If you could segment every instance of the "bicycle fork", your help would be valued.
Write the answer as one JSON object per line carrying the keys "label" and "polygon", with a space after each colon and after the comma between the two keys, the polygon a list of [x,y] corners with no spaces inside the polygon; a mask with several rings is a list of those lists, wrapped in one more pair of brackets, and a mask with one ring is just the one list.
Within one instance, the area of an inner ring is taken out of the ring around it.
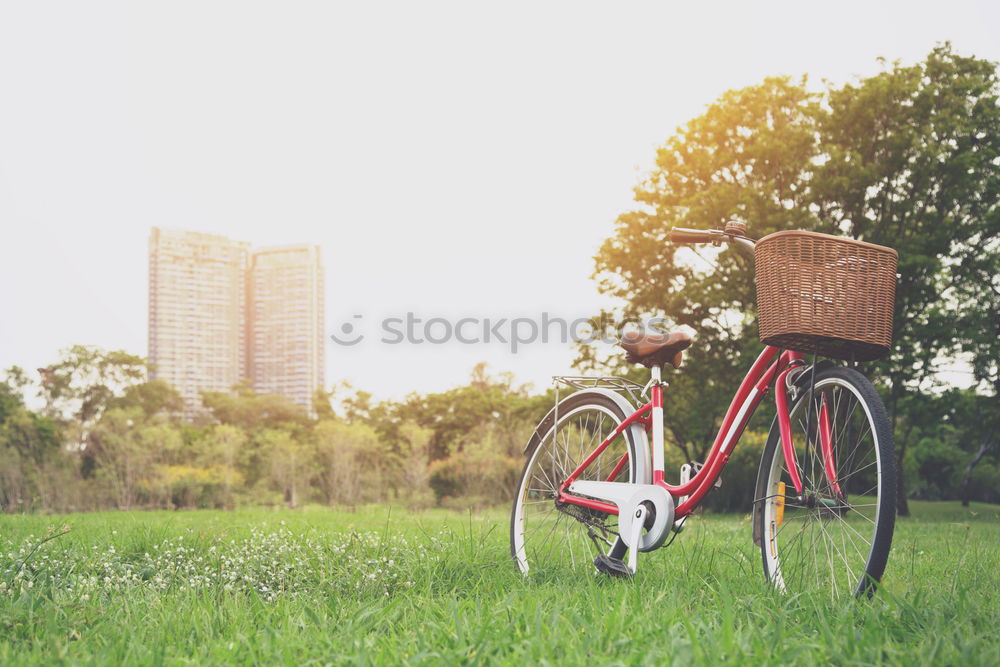
{"label": "bicycle fork", "polygon": [[[795,454],[791,428],[791,420],[788,406],[787,391],[789,387],[788,375],[798,367],[792,364],[778,375],[775,387],[775,402],[782,450],[788,473],[799,499],[805,501],[805,491]],[[843,495],[837,479],[828,404],[826,398],[826,394],[822,394],[818,414],[817,431],[824,472],[832,491],[839,497]],[[813,401],[811,387],[808,400]],[[809,439],[812,434],[805,432],[805,438]]]}

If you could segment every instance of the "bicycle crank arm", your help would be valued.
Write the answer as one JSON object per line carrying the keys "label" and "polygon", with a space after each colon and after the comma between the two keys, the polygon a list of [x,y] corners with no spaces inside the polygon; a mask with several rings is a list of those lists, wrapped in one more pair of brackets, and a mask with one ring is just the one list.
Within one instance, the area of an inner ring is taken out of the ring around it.
{"label": "bicycle crank arm", "polygon": [[[611,503],[619,508],[619,536],[632,551],[651,551],[661,546],[665,540],[673,523],[674,503],[672,496],[659,485],[580,480],[572,482],[568,489],[571,493],[591,497]],[[637,513],[641,505],[646,509],[636,527]],[[629,560],[631,562],[634,555],[630,553]],[[641,533],[643,528],[647,529],[646,534]]]}
{"label": "bicycle crank arm", "polygon": [[[632,520],[629,535],[628,543],[635,544],[641,540],[641,532],[649,511],[645,503],[640,503],[632,516]],[[638,549],[630,549],[628,557],[628,569],[634,575],[637,570],[637,561]]]}

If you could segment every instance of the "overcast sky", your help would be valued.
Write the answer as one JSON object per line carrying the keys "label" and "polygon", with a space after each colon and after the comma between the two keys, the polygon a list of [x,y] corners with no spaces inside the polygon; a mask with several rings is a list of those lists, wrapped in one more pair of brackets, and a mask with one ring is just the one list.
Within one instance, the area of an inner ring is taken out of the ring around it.
{"label": "overcast sky", "polygon": [[916,63],[939,41],[951,40],[960,53],[1000,60],[1000,2],[683,3],[429,2],[0,2],[0,368],[15,364],[33,368],[55,361],[59,350],[77,342],[147,354],[147,241],[152,225],[216,233],[260,245],[308,242],[321,245],[326,268],[329,333],[350,321],[367,338],[355,347],[327,345],[329,382],[345,379],[384,398],[463,384],[476,361],[544,387],[550,375],[568,371],[573,351],[563,344],[527,345],[513,355],[504,344],[390,345],[379,343],[381,318],[413,312],[419,317],[581,317],[606,304],[590,278],[595,252],[619,213],[630,208],[632,188],[653,163],[656,147],[726,89],[753,84],[768,75],[789,74],[841,82],[878,72],[877,56]]}

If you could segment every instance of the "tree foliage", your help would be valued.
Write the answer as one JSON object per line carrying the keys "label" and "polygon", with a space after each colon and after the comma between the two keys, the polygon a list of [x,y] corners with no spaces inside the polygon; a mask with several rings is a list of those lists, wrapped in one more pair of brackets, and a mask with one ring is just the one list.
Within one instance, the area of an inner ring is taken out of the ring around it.
{"label": "tree foliage", "polygon": [[[656,167],[635,192],[640,208],[623,214],[595,259],[600,289],[624,301],[622,317],[665,315],[675,325],[689,325],[699,333],[686,368],[674,376],[667,411],[668,436],[697,457],[704,454],[736,385],[758,349],[751,259],[736,249],[725,249],[702,261],[668,243],[669,227],[721,228],[726,220],[742,220],[755,238],[784,229],[816,230],[895,247],[900,255],[893,354],[869,370],[888,387],[888,407],[896,423],[902,398],[935,384],[939,365],[960,350],[971,354],[977,377],[991,384],[996,397],[1000,281],[1000,116],[996,64],[955,54],[949,45],[941,45],[918,65],[891,64],[877,75],[814,95],[802,83],[779,77],[725,95],[672,136],[657,153]],[[898,427],[900,461],[904,458],[908,441]],[[586,350],[580,362],[593,365],[597,360]]]}
{"label": "tree foliage", "polygon": [[[207,416],[197,423],[182,422],[179,395],[163,382],[100,374],[109,353],[89,348],[85,356],[74,349],[70,373],[73,396],[101,396],[82,425],[77,410],[45,410],[67,416],[57,419],[26,408],[22,397],[34,384],[25,372],[11,368],[0,390],[0,507],[3,511],[212,507],[231,508],[248,504],[285,504],[294,507],[310,502],[352,506],[367,502],[392,501],[412,507],[427,507],[436,503],[489,505],[509,499],[522,445],[535,421],[539,398],[512,386],[511,377],[492,378],[481,365],[475,371],[469,385],[438,394],[408,397],[405,401],[374,401],[362,391],[342,395],[340,414],[334,410],[328,393],[316,398],[327,405],[312,417],[282,396],[257,394],[243,383],[226,392],[205,393]],[[57,395],[50,385],[41,391]],[[71,395],[61,388],[59,397]],[[107,383],[95,386],[102,376]]]}

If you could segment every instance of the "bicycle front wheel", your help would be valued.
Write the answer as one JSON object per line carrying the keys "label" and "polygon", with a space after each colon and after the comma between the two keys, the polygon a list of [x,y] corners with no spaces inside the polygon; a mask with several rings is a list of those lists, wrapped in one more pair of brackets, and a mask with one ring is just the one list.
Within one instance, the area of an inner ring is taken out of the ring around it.
{"label": "bicycle front wheel", "polygon": [[762,458],[758,479],[756,502],[761,504],[758,515],[764,573],[782,591],[828,590],[834,596],[847,594],[871,596],[884,572],[891,543],[896,511],[896,475],[892,432],[883,404],[871,382],[858,371],[847,368],[835,368],[818,372],[812,393],[807,385],[789,409],[795,462],[804,489],[797,493],[782,447],[777,421],[772,425]]}
{"label": "bicycle front wheel", "polygon": [[[598,551],[609,552],[618,540],[618,516],[558,501],[560,486],[602,442],[613,435],[626,416],[620,404],[608,396],[584,390],[568,397],[540,424],[527,448],[527,459],[513,504],[510,534],[512,556],[521,572],[548,570],[591,572],[595,570],[594,559]],[[580,480],[636,482],[637,476],[645,473],[638,462],[638,447],[646,447],[645,441],[639,442],[632,428],[625,428],[579,476]]]}

